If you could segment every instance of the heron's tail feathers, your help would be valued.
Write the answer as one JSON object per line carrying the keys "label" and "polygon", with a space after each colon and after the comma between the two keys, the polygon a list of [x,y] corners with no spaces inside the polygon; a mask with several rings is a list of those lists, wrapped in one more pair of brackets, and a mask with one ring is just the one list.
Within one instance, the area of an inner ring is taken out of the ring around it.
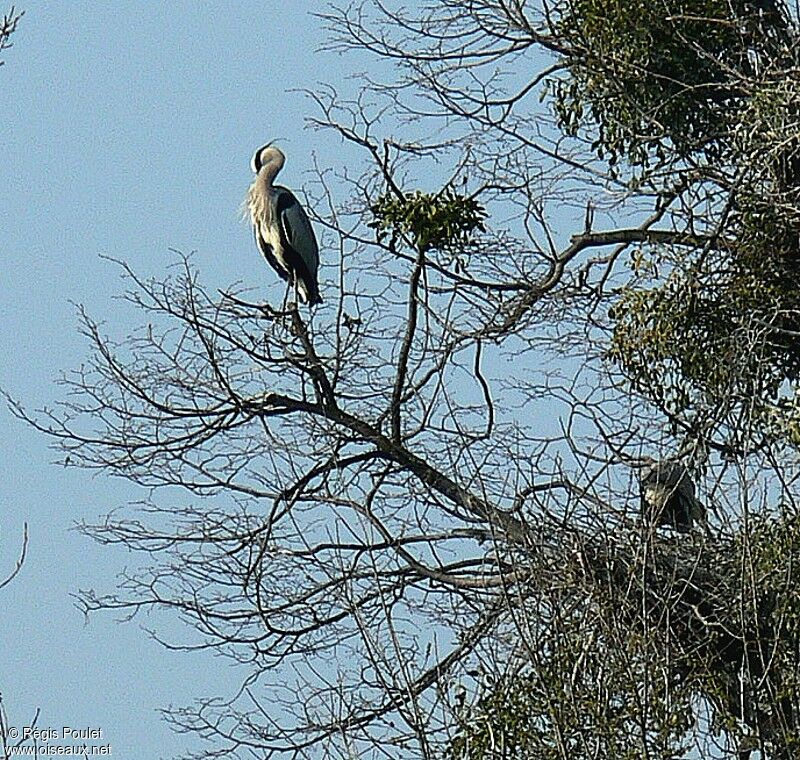
{"label": "heron's tail feathers", "polygon": [[316,305],[322,302],[319,291],[316,273],[316,267],[310,268],[302,258],[298,257],[294,264],[294,277],[299,296],[303,302],[311,306]]}
{"label": "heron's tail feathers", "polygon": [[690,515],[693,520],[699,522],[697,523],[705,524],[707,520],[706,509],[703,503],[696,499],[694,499],[690,507]]}
{"label": "heron's tail feathers", "polygon": [[319,289],[316,282],[312,281],[305,282],[301,279],[297,284],[297,289],[304,303],[306,303],[310,306],[315,306],[323,302],[319,294]]}
{"label": "heron's tail feathers", "polygon": [[306,277],[301,274],[297,283],[298,292],[302,301],[310,306],[321,304],[322,300],[320,296],[318,286],[315,280],[311,276]]}

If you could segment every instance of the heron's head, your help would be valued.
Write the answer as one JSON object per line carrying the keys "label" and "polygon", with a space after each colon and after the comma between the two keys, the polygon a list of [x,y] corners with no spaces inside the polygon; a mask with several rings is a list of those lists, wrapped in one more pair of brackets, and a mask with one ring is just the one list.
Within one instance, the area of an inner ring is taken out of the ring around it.
{"label": "heron's head", "polygon": [[648,456],[642,456],[636,459],[630,460],[626,463],[635,470],[638,470],[640,479],[646,479],[658,468],[658,461],[652,457]]}
{"label": "heron's head", "polygon": [[269,164],[274,165],[273,177],[283,167],[285,160],[284,154],[275,146],[270,143],[261,147],[254,153],[251,164],[254,173],[258,173],[263,167]]}

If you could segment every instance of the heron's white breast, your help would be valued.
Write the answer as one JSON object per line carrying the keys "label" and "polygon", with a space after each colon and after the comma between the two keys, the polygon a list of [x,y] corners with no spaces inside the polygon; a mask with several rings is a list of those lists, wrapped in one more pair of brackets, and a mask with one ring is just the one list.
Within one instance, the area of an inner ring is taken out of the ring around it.
{"label": "heron's white breast", "polygon": [[660,507],[665,504],[669,496],[669,492],[664,488],[660,486],[647,486],[644,490],[644,497],[646,502],[656,507]]}
{"label": "heron's white breast", "polygon": [[271,247],[275,257],[284,269],[288,272],[289,270],[285,262],[283,249],[281,243],[279,230],[275,224],[270,224],[262,222],[258,225],[261,236],[265,243]]}
{"label": "heron's white breast", "polygon": [[279,263],[288,274],[289,269],[285,262],[284,253],[281,243],[277,207],[277,195],[272,188],[265,186],[261,178],[256,178],[248,192],[246,203],[253,226],[257,229],[264,242],[271,247],[273,254]]}

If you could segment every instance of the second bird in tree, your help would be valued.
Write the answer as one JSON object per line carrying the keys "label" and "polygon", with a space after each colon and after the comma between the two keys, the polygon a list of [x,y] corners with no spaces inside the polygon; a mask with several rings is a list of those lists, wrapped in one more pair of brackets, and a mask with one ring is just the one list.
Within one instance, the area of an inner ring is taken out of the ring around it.
{"label": "second bird in tree", "polygon": [[644,461],[640,476],[641,502],[643,515],[653,527],[665,526],[683,533],[690,532],[695,522],[706,525],[705,506],[695,497],[695,486],[686,467],[677,462],[648,460]]}
{"label": "second bird in tree", "polygon": [[285,162],[285,156],[278,148],[267,144],[257,150],[253,157],[252,167],[257,176],[249,189],[246,204],[254,230],[256,242],[263,256],[281,278],[294,288],[302,301],[310,305],[321,303],[318,287],[317,274],[319,259],[317,242],[308,217],[295,196],[289,189],[272,183]]}

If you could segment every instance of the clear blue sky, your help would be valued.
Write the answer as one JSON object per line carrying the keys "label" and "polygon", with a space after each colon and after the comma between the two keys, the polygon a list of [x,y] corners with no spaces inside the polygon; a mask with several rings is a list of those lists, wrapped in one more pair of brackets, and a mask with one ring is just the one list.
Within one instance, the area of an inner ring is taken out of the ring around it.
{"label": "clear blue sky", "polygon": [[[285,91],[343,77],[351,63],[316,51],[321,32],[310,11],[323,9],[322,2],[262,0],[236,3],[19,0],[26,12],[0,74],[3,110],[0,126],[0,241],[4,258],[0,280],[0,386],[31,407],[52,404],[60,395],[55,383],[59,370],[77,367],[87,350],[77,331],[73,302],[83,303],[117,335],[125,331],[127,312],[111,298],[121,287],[117,270],[98,258],[103,254],[123,259],[143,274],[160,274],[174,258],[168,248],[194,251],[205,280],[224,284],[239,279],[273,288],[273,279],[258,259],[248,228],[239,221],[239,205],[250,179],[249,160],[255,146],[279,136],[289,159],[280,181],[301,188],[314,150],[322,155],[333,147],[303,128],[303,117],[313,111],[303,96]],[[112,588],[111,578],[132,558],[94,544],[70,530],[76,521],[93,518],[140,496],[130,485],[51,464],[47,441],[1,410],[0,418],[0,578],[14,565],[25,520],[30,524],[30,551],[21,575],[0,594],[0,688],[12,725],[25,725],[38,706],[41,727],[86,726],[102,728],[117,760],[169,757],[186,748],[186,738],[172,734],[155,713],[158,706],[183,703],[195,695],[223,692],[238,682],[228,663],[206,656],[168,653],[146,637],[137,624],[120,625],[107,615],[94,616],[86,623],[69,596],[80,587]]]}

